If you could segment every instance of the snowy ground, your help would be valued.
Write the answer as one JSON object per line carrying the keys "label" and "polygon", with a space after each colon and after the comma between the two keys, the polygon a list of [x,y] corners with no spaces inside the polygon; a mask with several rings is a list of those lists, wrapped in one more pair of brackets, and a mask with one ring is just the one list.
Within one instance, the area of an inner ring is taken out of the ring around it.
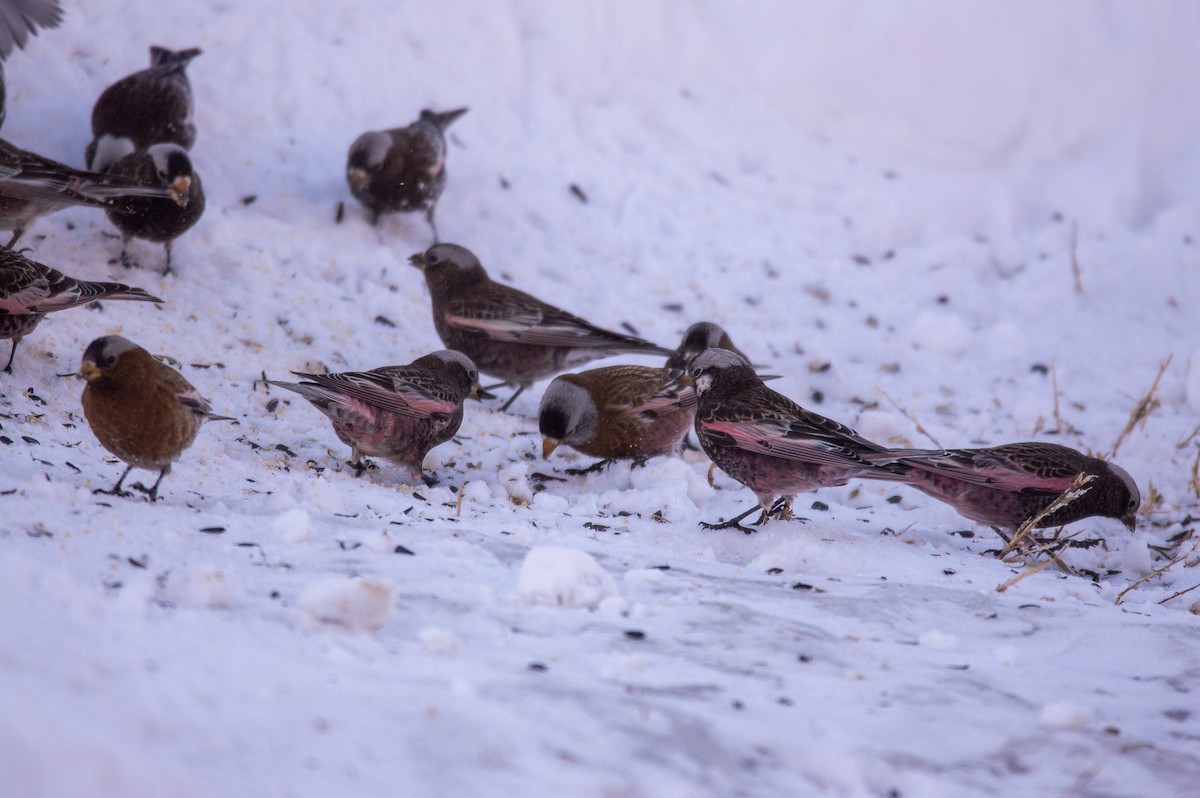
{"label": "snowy ground", "polygon": [[[0,386],[0,685],[0,793],[16,796],[404,795],[725,796],[1194,795],[1200,780],[1200,593],[1195,540],[1200,409],[1200,170],[1199,10],[1193,3],[843,4],[662,4],[158,2],[66,3],[66,22],[9,59],[8,140],[80,164],[93,100],[106,84],[146,63],[148,44],[205,49],[191,67],[200,133],[194,153],[210,202],[202,223],[176,243],[177,272],[123,271],[104,216],[77,210],[41,220],[24,241],[34,257],[78,277],[127,280],[169,300],[163,307],[116,303],[52,316],[25,342]],[[1068,530],[1106,543],[1064,555],[1081,576],[1048,569],[998,590],[1027,568],[996,560],[997,537],[912,490],[863,484],[798,498],[806,523],[774,523],[751,536],[697,528],[750,506],[752,495],[719,473],[712,488],[698,453],[558,482],[578,456],[536,460],[536,390],[505,413],[471,404],[459,439],[431,453],[442,487],[411,489],[387,464],[356,480],[331,429],[307,404],[257,381],[294,370],[365,368],[406,361],[438,347],[421,278],[406,258],[430,243],[423,219],[398,217],[372,229],[344,186],[344,153],[357,134],[463,104],[472,108],[452,129],[448,187],[438,212],[443,239],[472,247],[494,275],[601,323],[672,345],[691,321],[718,320],[750,356],[783,377],[773,387],[890,445],[966,445],[1044,438],[1107,456],[1166,361],[1149,415],[1122,439],[1117,457],[1149,498],[1137,534],[1098,519]],[[186,376],[239,425],[211,424],[168,477],[158,504],[92,495],[121,472],[85,427],[73,372],[88,341],[112,332],[178,359]],[[154,267],[162,249],[139,243],[134,254]]]}

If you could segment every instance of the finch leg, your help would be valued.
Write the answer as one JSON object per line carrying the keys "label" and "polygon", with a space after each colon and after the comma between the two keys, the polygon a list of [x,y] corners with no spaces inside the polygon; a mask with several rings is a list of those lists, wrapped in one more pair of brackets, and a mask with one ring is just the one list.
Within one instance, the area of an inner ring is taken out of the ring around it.
{"label": "finch leg", "polygon": [[110,490],[100,489],[95,489],[92,494],[100,494],[111,495],[121,497],[126,497],[132,495],[127,491],[121,490],[124,481],[134,466],[129,465],[122,473],[116,484]]}
{"label": "finch leg", "polygon": [[509,408],[521,394],[524,390],[524,386],[519,386],[510,398],[506,401],[504,405],[500,408],[501,412],[506,412]]}
{"label": "finch leg", "polygon": [[132,485],[129,487],[135,487],[144,493],[150,498],[151,502],[157,502],[158,498],[158,485],[161,484],[163,476],[166,476],[168,469],[164,468],[158,474],[158,479],[154,480],[154,485],[147,487],[140,482],[136,485]]}
{"label": "finch leg", "polygon": [[15,351],[20,340],[19,338],[14,338],[12,342],[12,346],[10,351],[10,355],[6,364],[2,372],[4,373],[12,374],[12,365],[15,354]]}
{"label": "finch leg", "polygon": [[437,245],[440,241],[437,226],[435,220],[435,213],[436,203],[427,210],[426,215],[427,220],[432,230],[433,236],[433,243]]}

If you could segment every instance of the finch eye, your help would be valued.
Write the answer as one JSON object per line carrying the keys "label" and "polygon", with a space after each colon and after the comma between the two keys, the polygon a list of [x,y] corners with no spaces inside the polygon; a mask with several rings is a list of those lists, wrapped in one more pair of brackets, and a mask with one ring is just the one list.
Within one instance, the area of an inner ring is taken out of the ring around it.
{"label": "finch eye", "polygon": [[106,366],[110,366],[114,365],[116,361],[116,357],[114,355],[110,355],[105,357],[104,362]]}
{"label": "finch eye", "polygon": [[427,256],[427,261],[429,265],[436,265],[440,262],[438,256],[432,254]]}

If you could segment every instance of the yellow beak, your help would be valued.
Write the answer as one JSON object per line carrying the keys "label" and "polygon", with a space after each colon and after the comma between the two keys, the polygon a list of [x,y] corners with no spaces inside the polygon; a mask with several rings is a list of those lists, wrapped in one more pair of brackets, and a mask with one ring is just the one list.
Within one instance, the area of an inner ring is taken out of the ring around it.
{"label": "yellow beak", "polygon": [[347,170],[347,181],[351,188],[352,192],[358,192],[364,189],[369,183],[369,176],[365,170],[358,168],[351,168]]}
{"label": "yellow beak", "polygon": [[548,459],[551,453],[558,447],[559,443],[556,441],[547,437],[543,437],[542,453],[543,459]]}
{"label": "yellow beak", "polygon": [[86,361],[81,364],[79,376],[86,380],[90,381],[99,377],[101,373],[99,368],[92,361]]}
{"label": "yellow beak", "polygon": [[169,189],[170,194],[177,204],[183,207],[187,205],[189,200],[189,193],[191,182],[191,177],[184,175],[174,180]]}

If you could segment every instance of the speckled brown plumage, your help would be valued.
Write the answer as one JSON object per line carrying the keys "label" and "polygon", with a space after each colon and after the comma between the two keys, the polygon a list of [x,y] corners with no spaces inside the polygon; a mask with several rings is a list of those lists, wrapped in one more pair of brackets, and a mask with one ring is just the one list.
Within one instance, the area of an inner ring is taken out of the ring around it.
{"label": "speckled brown plumage", "polygon": [[364,133],[352,144],[347,158],[346,177],[353,196],[372,213],[372,223],[377,223],[382,213],[424,211],[437,241],[435,208],[446,182],[445,160],[446,156],[445,129],[468,110],[462,108],[440,113],[425,109],[417,121],[405,127]]}
{"label": "speckled brown plumage", "polygon": [[473,363],[462,353],[444,350],[423,356],[404,366],[387,366],[368,371],[325,374],[294,373],[305,380],[301,383],[267,382],[299,394],[329,418],[339,439],[352,448],[352,461],[358,465],[364,457],[383,457],[409,470],[411,480],[419,478],[431,484],[435,478],[422,472],[422,461],[432,448],[451,439],[462,422],[464,401],[478,390],[478,374]]}
{"label": "speckled brown plumage", "polygon": [[894,450],[879,458],[911,469],[905,481],[919,490],[951,505],[965,517],[987,525],[1014,529],[1041,512],[1070,488],[1080,474],[1095,475],[1081,496],[1051,513],[1035,526],[1042,528],[1063,525],[1094,516],[1116,518],[1133,531],[1140,502],[1140,493],[1132,477],[1120,467],[1061,445],[1043,442],[1020,442],[987,448],[940,450]]}
{"label": "speckled brown plumage", "polygon": [[466,353],[482,372],[523,389],[539,379],[598,358],[623,353],[637,353],[667,356],[672,352],[640,338],[606,330],[517,289],[492,281],[473,252],[455,244],[440,244],[411,257],[412,264],[423,271],[431,296],[434,325],[446,347]]}
{"label": "speckled brown plumage", "polygon": [[228,418],[215,415],[210,405],[180,373],[155,359],[143,348],[120,336],[107,336],[93,340],[82,357],[81,374],[87,382],[82,395],[83,411],[91,429],[103,447],[128,465],[113,489],[105,492],[124,495],[120,488],[131,468],[159,471],[158,480],[145,492],[153,502],[160,483],[178,457],[192,444],[202,422]]}
{"label": "speckled brown plumage", "polygon": [[154,45],[150,49],[150,67],[127,76],[109,86],[103,91],[93,107],[92,120],[93,139],[85,153],[88,168],[105,173],[115,160],[110,149],[119,140],[126,139],[130,150],[143,150],[160,143],[174,143],[190,150],[196,138],[191,87],[185,70],[190,61],[202,52],[198,49],[172,51]]}
{"label": "speckled brown plumage", "polygon": [[618,365],[558,376],[550,383],[542,397],[539,413],[539,428],[544,438],[543,455],[547,457],[559,445],[565,444],[586,455],[604,459],[643,458],[673,453],[694,419],[696,396],[690,385],[677,381],[670,370],[636,365]]}
{"label": "speckled brown plumage", "polygon": [[57,270],[27,258],[16,251],[0,248],[0,340],[13,339],[12,351],[4,370],[9,372],[18,342],[36,327],[47,313],[84,305],[100,299],[134,300],[161,303],[160,299],[141,289],[118,283],[81,281],[67,276]]}

